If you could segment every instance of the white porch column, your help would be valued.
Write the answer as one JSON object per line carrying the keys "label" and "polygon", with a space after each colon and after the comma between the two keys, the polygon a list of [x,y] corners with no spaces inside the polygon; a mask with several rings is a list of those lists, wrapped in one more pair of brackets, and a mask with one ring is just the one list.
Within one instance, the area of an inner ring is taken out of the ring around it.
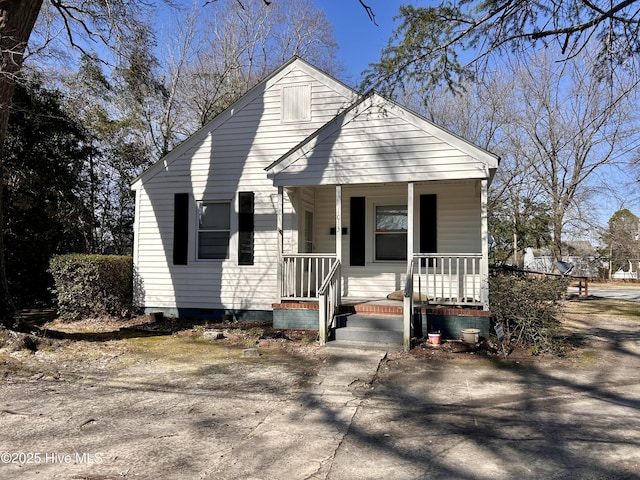
{"label": "white porch column", "polygon": [[283,186],[278,187],[276,212],[277,220],[277,282],[276,280],[277,288],[276,303],[280,303],[282,299],[283,265]]}
{"label": "white porch column", "polygon": [[488,179],[481,179],[481,194],[480,198],[481,204],[481,249],[482,257],[480,267],[480,271],[481,277],[480,282],[480,299],[483,305],[483,310],[489,310],[489,263],[488,254],[489,250],[488,235]]}
{"label": "white porch column", "polygon": [[342,264],[342,185],[336,185],[336,217],[335,221],[336,235],[336,256],[338,261]]}
{"label": "white porch column", "polygon": [[340,305],[342,297],[342,261],[343,263],[342,254],[342,185],[336,185],[336,258],[340,265],[340,270],[335,289],[337,290],[335,298],[336,303],[336,307]]}
{"label": "white porch column", "polygon": [[[408,275],[405,281],[409,286],[405,285],[405,295],[403,305],[403,345],[405,351],[409,351],[411,346],[413,311],[413,278]],[[407,191],[407,272],[412,272],[411,266],[413,262],[414,246],[414,182],[408,182]]]}
{"label": "white porch column", "polygon": [[414,182],[408,182],[407,201],[407,223],[408,221],[407,230],[407,265],[413,261],[414,245]]}

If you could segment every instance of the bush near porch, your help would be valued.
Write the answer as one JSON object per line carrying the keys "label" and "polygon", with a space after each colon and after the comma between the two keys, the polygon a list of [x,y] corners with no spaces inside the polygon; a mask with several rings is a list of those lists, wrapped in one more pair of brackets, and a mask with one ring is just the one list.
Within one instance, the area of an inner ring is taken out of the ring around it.
{"label": "bush near porch", "polygon": [[493,318],[496,323],[502,326],[505,336],[504,343],[508,348],[521,347],[528,349],[532,354],[552,353],[557,354],[562,354],[565,348],[559,338],[559,323],[557,319],[562,307],[562,301],[568,287],[570,278],[558,276],[536,277],[529,277],[523,272],[494,268],[491,272],[489,281],[490,289],[489,297]]}

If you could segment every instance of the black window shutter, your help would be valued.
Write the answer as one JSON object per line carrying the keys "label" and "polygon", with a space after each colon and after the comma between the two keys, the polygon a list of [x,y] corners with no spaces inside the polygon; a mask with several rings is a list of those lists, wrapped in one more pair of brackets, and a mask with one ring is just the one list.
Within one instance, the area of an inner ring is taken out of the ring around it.
{"label": "black window shutter", "polygon": [[[437,253],[437,195],[433,194],[420,195],[420,253]],[[432,266],[430,261],[430,266]]]}
{"label": "black window shutter", "polygon": [[189,193],[179,193],[174,195],[174,221],[173,244],[173,265],[188,265],[189,224]]}
{"label": "black window shutter", "polygon": [[238,258],[238,265],[254,265],[254,192],[238,192],[239,210],[238,227],[239,231]]}
{"label": "black window shutter", "polygon": [[355,266],[365,266],[365,239],[366,233],[365,228],[366,206],[365,197],[351,197],[350,220],[350,265]]}

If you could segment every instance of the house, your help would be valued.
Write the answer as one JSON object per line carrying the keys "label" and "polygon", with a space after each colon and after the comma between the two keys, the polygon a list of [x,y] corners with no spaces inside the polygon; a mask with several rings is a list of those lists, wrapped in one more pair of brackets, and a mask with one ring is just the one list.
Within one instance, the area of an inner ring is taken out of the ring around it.
{"label": "house", "polygon": [[[606,263],[602,260],[591,243],[587,240],[575,240],[562,243],[562,250],[566,253],[562,256],[562,260],[574,266],[570,275],[592,278],[598,278],[606,267]],[[550,273],[554,272],[556,265],[556,261],[553,253],[549,247],[537,249],[528,246],[525,250],[524,261],[524,268],[535,272]]]}
{"label": "house", "polygon": [[439,305],[465,313],[476,312],[488,323],[488,270],[487,189],[498,165],[498,158],[374,92],[363,96],[301,59],[293,58],[137,178],[132,187],[136,194],[134,258],[137,303],[148,312],[161,311],[168,315],[273,320],[274,326],[318,328],[323,342],[342,303],[382,297],[403,289],[404,347],[416,328],[414,299],[430,299],[430,308]]}

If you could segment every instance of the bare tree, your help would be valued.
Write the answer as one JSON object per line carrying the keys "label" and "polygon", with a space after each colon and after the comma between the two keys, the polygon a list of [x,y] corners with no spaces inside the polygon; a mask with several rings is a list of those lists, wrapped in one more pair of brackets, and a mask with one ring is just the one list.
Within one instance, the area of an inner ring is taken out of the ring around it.
{"label": "bare tree", "polygon": [[[337,74],[341,68],[335,57],[337,46],[333,38],[331,27],[325,15],[308,0],[283,0],[266,5],[262,2],[239,2],[231,0],[218,0],[197,13],[200,23],[189,23],[190,31],[183,31],[184,38],[189,36],[195,39],[189,45],[192,54],[180,65],[181,72],[175,79],[175,100],[180,109],[181,119],[175,125],[183,135],[189,134],[226,108],[285,61],[295,55],[311,60],[317,66],[333,74]],[[171,58],[182,58],[175,49]]]}
{"label": "bare tree", "polygon": [[588,59],[583,56],[564,63],[556,63],[543,53],[517,69],[513,91],[513,110],[512,123],[505,127],[507,145],[513,157],[524,162],[525,171],[551,208],[553,221],[552,248],[556,259],[561,260],[563,232],[572,221],[582,222],[580,203],[589,199],[599,188],[597,173],[606,167],[630,161],[630,152],[637,148],[636,133],[632,119],[631,98],[621,92],[621,83],[604,85],[592,73]]}
{"label": "bare tree", "polygon": [[589,58],[584,55],[563,63],[554,62],[544,49],[537,55],[496,67],[495,71],[464,85],[460,92],[453,93],[442,86],[421,94],[422,83],[405,88],[403,100],[409,100],[429,118],[471,141],[499,155],[502,163],[493,182],[490,198],[494,234],[500,250],[500,260],[509,259],[518,265],[522,263],[521,252],[525,247],[551,245],[558,260],[562,255],[563,235],[569,230],[595,228],[599,220],[592,201],[606,190],[608,195],[614,180],[611,175],[628,166],[638,145],[632,98],[623,85],[633,85],[633,80],[620,78],[614,83],[603,83],[593,73]]}
{"label": "bare tree", "polygon": [[508,126],[518,124],[518,113],[514,108],[514,99],[510,94],[514,89],[515,78],[502,74],[488,75],[477,81],[466,83],[462,91],[455,93],[443,86],[437,87],[424,94],[420,94],[420,84],[415,88],[410,98],[404,97],[404,101],[421,111],[431,120],[479,146],[491,151],[500,157],[501,165],[496,174],[489,197],[490,228],[494,239],[494,247],[491,251],[493,260],[498,263],[509,261],[521,266],[523,259],[522,251],[528,246],[540,246],[548,243],[550,222],[542,189],[533,176],[532,168],[527,159],[513,154],[516,147],[509,142],[518,141],[517,137],[511,138]]}

